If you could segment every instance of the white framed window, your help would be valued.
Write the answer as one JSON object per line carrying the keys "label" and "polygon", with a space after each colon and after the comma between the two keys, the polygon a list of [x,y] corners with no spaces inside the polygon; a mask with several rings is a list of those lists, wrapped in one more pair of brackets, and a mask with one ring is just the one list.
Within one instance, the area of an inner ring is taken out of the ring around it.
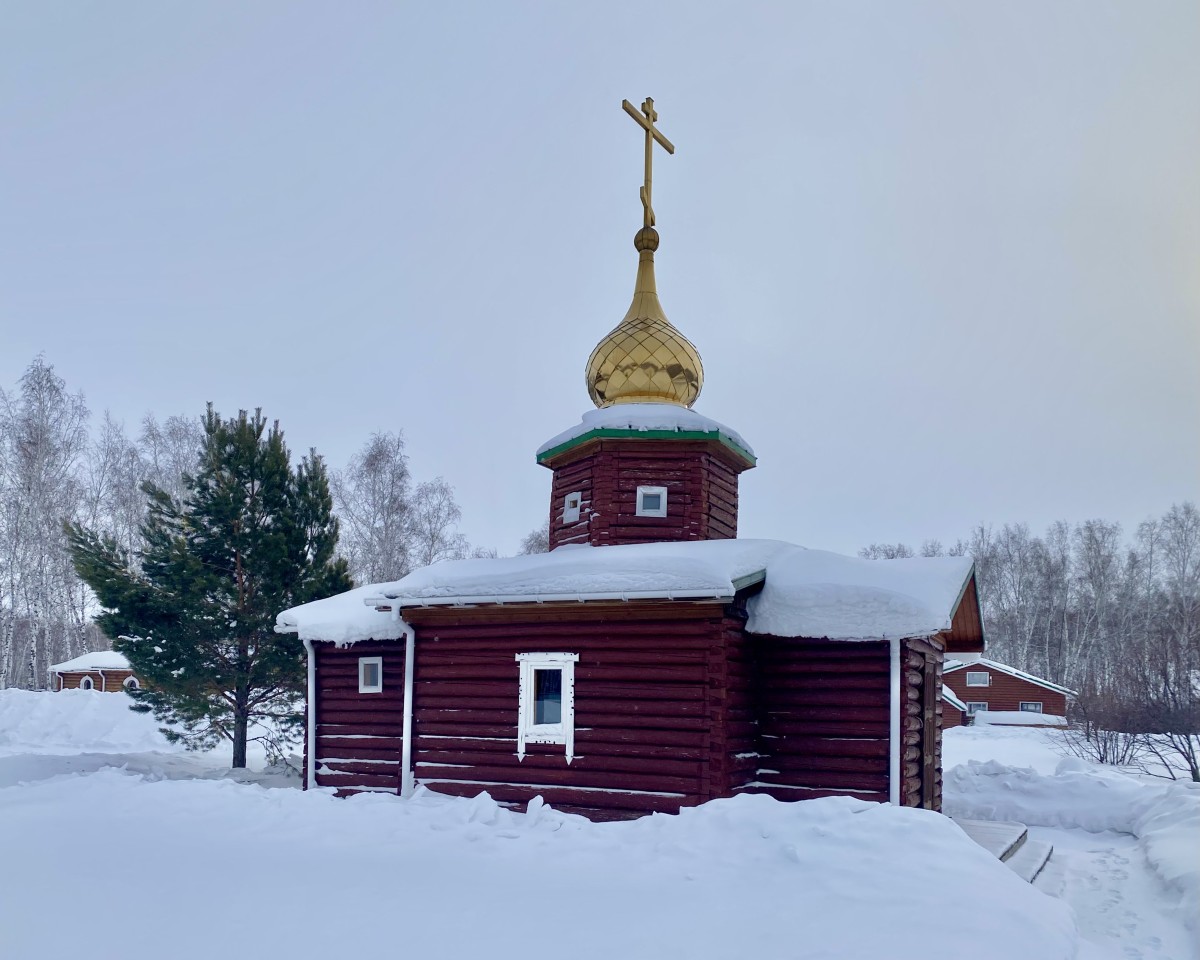
{"label": "white framed window", "polygon": [[985,687],[990,686],[991,675],[986,671],[968,671],[966,674],[966,685],[969,687]]}
{"label": "white framed window", "polygon": [[636,516],[661,517],[667,517],[667,488],[660,486],[639,486],[637,489]]}
{"label": "white framed window", "polygon": [[522,653],[515,656],[519,669],[519,705],[517,743],[517,757],[523,760],[527,744],[564,744],[566,762],[570,765],[574,754],[574,669],[579,654],[567,653]]}
{"label": "white framed window", "polygon": [[975,713],[988,710],[988,704],[985,702],[968,702],[967,705],[969,715],[974,715]]}
{"label": "white framed window", "polygon": [[90,690],[94,689],[94,685],[90,676],[85,676],[80,680],[79,689],[84,690]]}
{"label": "white framed window", "polygon": [[1043,713],[1043,706],[1042,702],[1023,702],[1025,701],[1019,703],[1019,710],[1022,712]]}
{"label": "white framed window", "polygon": [[377,693],[382,692],[382,657],[361,657],[359,661],[359,693]]}
{"label": "white framed window", "polygon": [[573,523],[578,521],[580,517],[582,498],[582,492],[574,492],[566,495],[564,500],[563,515],[563,523]]}
{"label": "white framed window", "polygon": [[129,676],[123,682],[123,686],[128,689],[140,689],[140,683],[134,676]]}

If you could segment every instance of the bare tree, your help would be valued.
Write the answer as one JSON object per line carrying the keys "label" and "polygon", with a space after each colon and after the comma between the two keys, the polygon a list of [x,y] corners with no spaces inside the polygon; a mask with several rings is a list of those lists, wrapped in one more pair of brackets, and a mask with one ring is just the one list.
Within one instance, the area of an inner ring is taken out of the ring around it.
{"label": "bare tree", "polygon": [[881,543],[873,543],[859,550],[859,556],[865,559],[899,559],[910,558],[915,555],[912,548],[902,543],[891,544]]}
{"label": "bare tree", "polygon": [[333,475],[331,486],[341,526],[340,548],[349,563],[352,577],[359,583],[392,581],[401,578],[413,568],[411,526],[414,520],[410,473],[403,438],[399,433],[376,433],[370,437],[363,449],[352,458],[346,469]]}
{"label": "bare tree", "polygon": [[65,382],[40,355],[24,373],[14,394],[0,394],[0,498],[3,502],[3,546],[6,577],[0,634],[0,687],[10,685],[17,668],[17,621],[24,620],[28,631],[21,658],[25,684],[33,689],[42,687],[51,656],[62,650],[69,654],[78,653],[84,639],[86,594],[71,573],[61,524],[77,516],[82,502],[81,461],[86,452],[88,411],[81,395],[68,393]]}
{"label": "bare tree", "polygon": [[419,484],[414,497],[411,529],[412,533],[411,547],[415,566],[425,566],[447,559],[460,559],[470,555],[470,546],[465,536],[457,531],[457,525],[461,517],[461,511],[454,498],[453,489],[442,477]]}
{"label": "bare tree", "polygon": [[542,526],[532,531],[522,539],[519,555],[541,554],[549,552],[549,518],[542,525]]}

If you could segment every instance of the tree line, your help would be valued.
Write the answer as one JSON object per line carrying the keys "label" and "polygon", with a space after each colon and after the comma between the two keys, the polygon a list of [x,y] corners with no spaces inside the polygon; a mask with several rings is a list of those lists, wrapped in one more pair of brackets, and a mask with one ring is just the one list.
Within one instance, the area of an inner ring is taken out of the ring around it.
{"label": "tree line", "polygon": [[1193,502],[1182,502],[1142,524],[1126,539],[1119,524],[1100,520],[1053,523],[1042,536],[1034,535],[1026,524],[1007,524],[997,529],[981,525],[947,551],[938,541],[926,541],[918,552],[903,544],[873,544],[860,551],[861,556],[881,559],[909,556],[969,555],[974,559],[988,651],[987,656],[1078,691],[1074,703],[1074,748],[1083,755],[1107,762],[1147,762],[1169,769],[1181,764],[1193,780],[1200,780],[1200,513]]}
{"label": "tree line", "polygon": [[[160,491],[170,502],[181,503],[189,496],[188,482],[201,470],[207,419],[202,415],[146,416],[133,434],[106,412],[95,424],[82,394],[72,391],[46,360],[38,356],[11,390],[0,389],[0,687],[46,688],[50,665],[108,645],[93,621],[95,598],[73,565],[64,524],[73,524],[111,542],[120,553],[136,559],[147,546],[145,527],[155,500],[146,490]],[[371,436],[343,469],[332,471],[328,482],[339,527],[336,551],[355,583],[397,580],[411,570],[443,559],[494,553],[473,547],[457,529],[462,515],[450,484],[441,477],[418,482],[413,478],[401,434],[381,433]]]}

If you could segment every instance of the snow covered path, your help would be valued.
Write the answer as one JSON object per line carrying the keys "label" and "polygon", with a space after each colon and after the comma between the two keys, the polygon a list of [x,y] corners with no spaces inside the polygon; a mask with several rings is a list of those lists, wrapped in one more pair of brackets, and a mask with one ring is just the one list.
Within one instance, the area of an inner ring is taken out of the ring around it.
{"label": "snow covered path", "polygon": [[1160,878],[1153,872],[1134,836],[1114,832],[1094,833],[1076,829],[1030,827],[1029,838],[1053,844],[1055,852],[1049,865],[1034,886],[1066,901],[1075,911],[1084,938],[1126,960],[1193,960],[1200,955],[1196,943],[1185,928],[1177,911],[1165,906],[1174,899]]}

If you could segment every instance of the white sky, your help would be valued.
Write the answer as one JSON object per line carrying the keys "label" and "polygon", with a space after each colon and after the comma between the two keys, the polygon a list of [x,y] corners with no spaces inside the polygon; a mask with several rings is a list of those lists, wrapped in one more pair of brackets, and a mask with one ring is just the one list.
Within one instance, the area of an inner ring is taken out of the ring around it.
{"label": "white sky", "polygon": [[456,487],[469,539],[508,552],[546,515],[550,473],[534,464],[534,450],[589,408],[581,371],[593,345],[625,315],[635,274],[642,137],[619,103],[653,96],[676,156],[656,155],[654,203],[662,237],[657,276],[665,311],[705,357],[706,385],[696,409],[737,429],[757,450],[760,467],[743,476],[741,533],[850,552],[870,541],[965,537],[973,523],[1105,517],[1131,526],[1200,490],[1200,5],[1191,2],[742,4],[164,4],[9,4],[0,35],[0,380],[9,389],[39,350],[94,409],[125,419],[257,406],[281,421],[295,453],[314,446],[338,467],[376,430],[404,430],[417,478],[442,474]]}

